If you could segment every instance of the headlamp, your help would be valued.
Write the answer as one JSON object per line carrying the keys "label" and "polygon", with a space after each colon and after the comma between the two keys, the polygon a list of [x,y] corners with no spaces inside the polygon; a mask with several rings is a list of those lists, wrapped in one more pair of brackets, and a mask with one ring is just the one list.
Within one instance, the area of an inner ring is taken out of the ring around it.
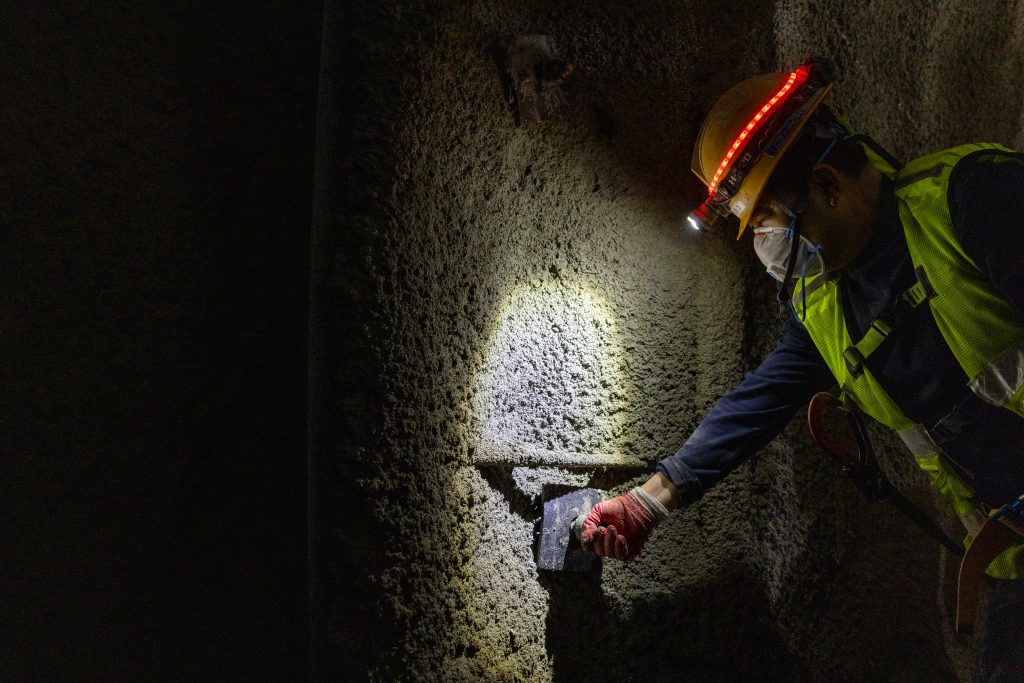
{"label": "headlamp", "polygon": [[727,203],[723,204],[716,203],[710,198],[702,203],[698,208],[690,212],[687,218],[688,223],[696,230],[702,232],[706,232],[711,229],[730,214]]}

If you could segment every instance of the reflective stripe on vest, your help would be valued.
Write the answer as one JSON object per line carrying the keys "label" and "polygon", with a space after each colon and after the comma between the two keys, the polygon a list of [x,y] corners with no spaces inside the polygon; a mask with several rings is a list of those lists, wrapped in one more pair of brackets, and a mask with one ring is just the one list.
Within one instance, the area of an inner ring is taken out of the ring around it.
{"label": "reflective stripe on vest", "polygon": [[915,426],[898,432],[899,437],[914,456],[918,467],[929,475],[933,484],[949,502],[970,536],[974,536],[980,530],[985,518],[973,500],[973,491],[954,471],[950,465],[943,461],[940,448],[935,442],[927,429],[922,425]]}
{"label": "reflective stripe on vest", "polygon": [[[1024,416],[1024,316],[992,288],[976,265],[966,256],[955,237],[945,194],[950,174],[957,161],[969,154],[1009,150],[995,145],[966,145],[913,161],[895,175],[897,204],[915,269],[923,269],[936,295],[927,300],[941,334],[969,379],[969,387],[982,399]],[[984,518],[973,498],[973,491],[948,464],[925,427],[913,423],[892,400],[866,367],[854,374],[847,365],[843,354],[854,347],[845,323],[837,279],[823,276],[807,280],[805,288],[796,287],[794,306],[807,305],[805,327],[842,389],[844,397],[874,419],[898,432],[936,488],[948,500],[970,534],[976,533]],[[987,569],[989,574],[1003,579],[1024,576],[1024,554],[1020,546],[1006,551]]]}
{"label": "reflective stripe on vest", "polygon": [[[979,372],[968,384],[975,394],[987,402],[998,407],[1002,407],[1006,404],[1019,392],[1024,384],[1024,344],[1019,344],[1004,351]],[[1021,413],[1018,408],[1015,412]]]}

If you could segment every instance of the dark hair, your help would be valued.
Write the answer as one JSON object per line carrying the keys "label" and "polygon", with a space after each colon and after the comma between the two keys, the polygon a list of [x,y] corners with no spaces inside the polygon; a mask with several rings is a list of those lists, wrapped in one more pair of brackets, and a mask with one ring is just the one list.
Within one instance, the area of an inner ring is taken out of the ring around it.
{"label": "dark hair", "polygon": [[838,134],[839,138],[823,161],[850,178],[859,178],[868,164],[867,155],[859,144],[843,139],[845,132],[829,109],[823,105],[814,112],[797,139],[781,158],[764,189],[766,194],[777,195],[781,193],[800,195],[808,189],[812,168]]}

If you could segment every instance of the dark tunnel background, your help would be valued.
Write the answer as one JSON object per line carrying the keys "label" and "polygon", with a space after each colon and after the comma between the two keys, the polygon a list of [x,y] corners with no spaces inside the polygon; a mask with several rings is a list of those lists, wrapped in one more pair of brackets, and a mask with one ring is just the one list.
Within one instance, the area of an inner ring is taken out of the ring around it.
{"label": "dark tunnel background", "polygon": [[[574,458],[634,459],[646,470],[681,443],[709,406],[769,349],[778,330],[777,310],[751,251],[727,236],[685,233],[681,220],[699,194],[688,171],[693,138],[709,103],[728,85],[755,72],[792,67],[808,54],[832,55],[839,65],[836,108],[903,157],[976,138],[1023,146],[1024,6],[1018,2],[966,5],[928,0],[899,3],[772,0],[739,3],[422,1],[29,3],[18,0],[0,11],[0,268],[5,286],[0,302],[0,680],[378,680],[942,680],[970,676],[969,644],[949,630],[950,563],[903,519],[865,501],[820,457],[798,423],[716,489],[660,527],[637,562],[580,578],[538,575],[530,547],[540,489],[546,482],[622,490],[645,476],[634,470],[568,469]],[[577,66],[562,111],[548,122],[516,122],[498,71],[504,39],[543,33]],[[880,435],[879,454],[891,478],[923,507],[936,501],[895,442]],[[523,451],[553,458],[546,467],[522,466],[513,457]]]}
{"label": "dark tunnel background", "polygon": [[1,679],[300,679],[308,675],[306,524],[306,360],[309,233],[322,2],[10,2],[2,7],[0,142],[0,270],[3,274],[0,368],[2,383],[0,667]]}

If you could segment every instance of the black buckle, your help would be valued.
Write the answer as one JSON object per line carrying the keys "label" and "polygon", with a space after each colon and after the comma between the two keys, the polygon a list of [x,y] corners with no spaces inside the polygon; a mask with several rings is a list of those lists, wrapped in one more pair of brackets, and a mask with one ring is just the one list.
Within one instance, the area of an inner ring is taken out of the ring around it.
{"label": "black buckle", "polygon": [[915,274],[917,278],[918,282],[920,282],[924,289],[926,294],[926,300],[935,296],[936,292],[931,286],[923,266],[918,266],[915,270]]}
{"label": "black buckle", "polygon": [[846,349],[843,353],[843,357],[848,371],[854,379],[859,377],[863,371],[865,360],[863,356],[855,347],[851,346]]}
{"label": "black buckle", "polygon": [[935,296],[935,290],[931,287],[926,273],[923,267],[919,266],[914,271],[918,283],[921,287],[914,286],[907,290],[901,298],[911,305],[912,307],[916,307]]}

